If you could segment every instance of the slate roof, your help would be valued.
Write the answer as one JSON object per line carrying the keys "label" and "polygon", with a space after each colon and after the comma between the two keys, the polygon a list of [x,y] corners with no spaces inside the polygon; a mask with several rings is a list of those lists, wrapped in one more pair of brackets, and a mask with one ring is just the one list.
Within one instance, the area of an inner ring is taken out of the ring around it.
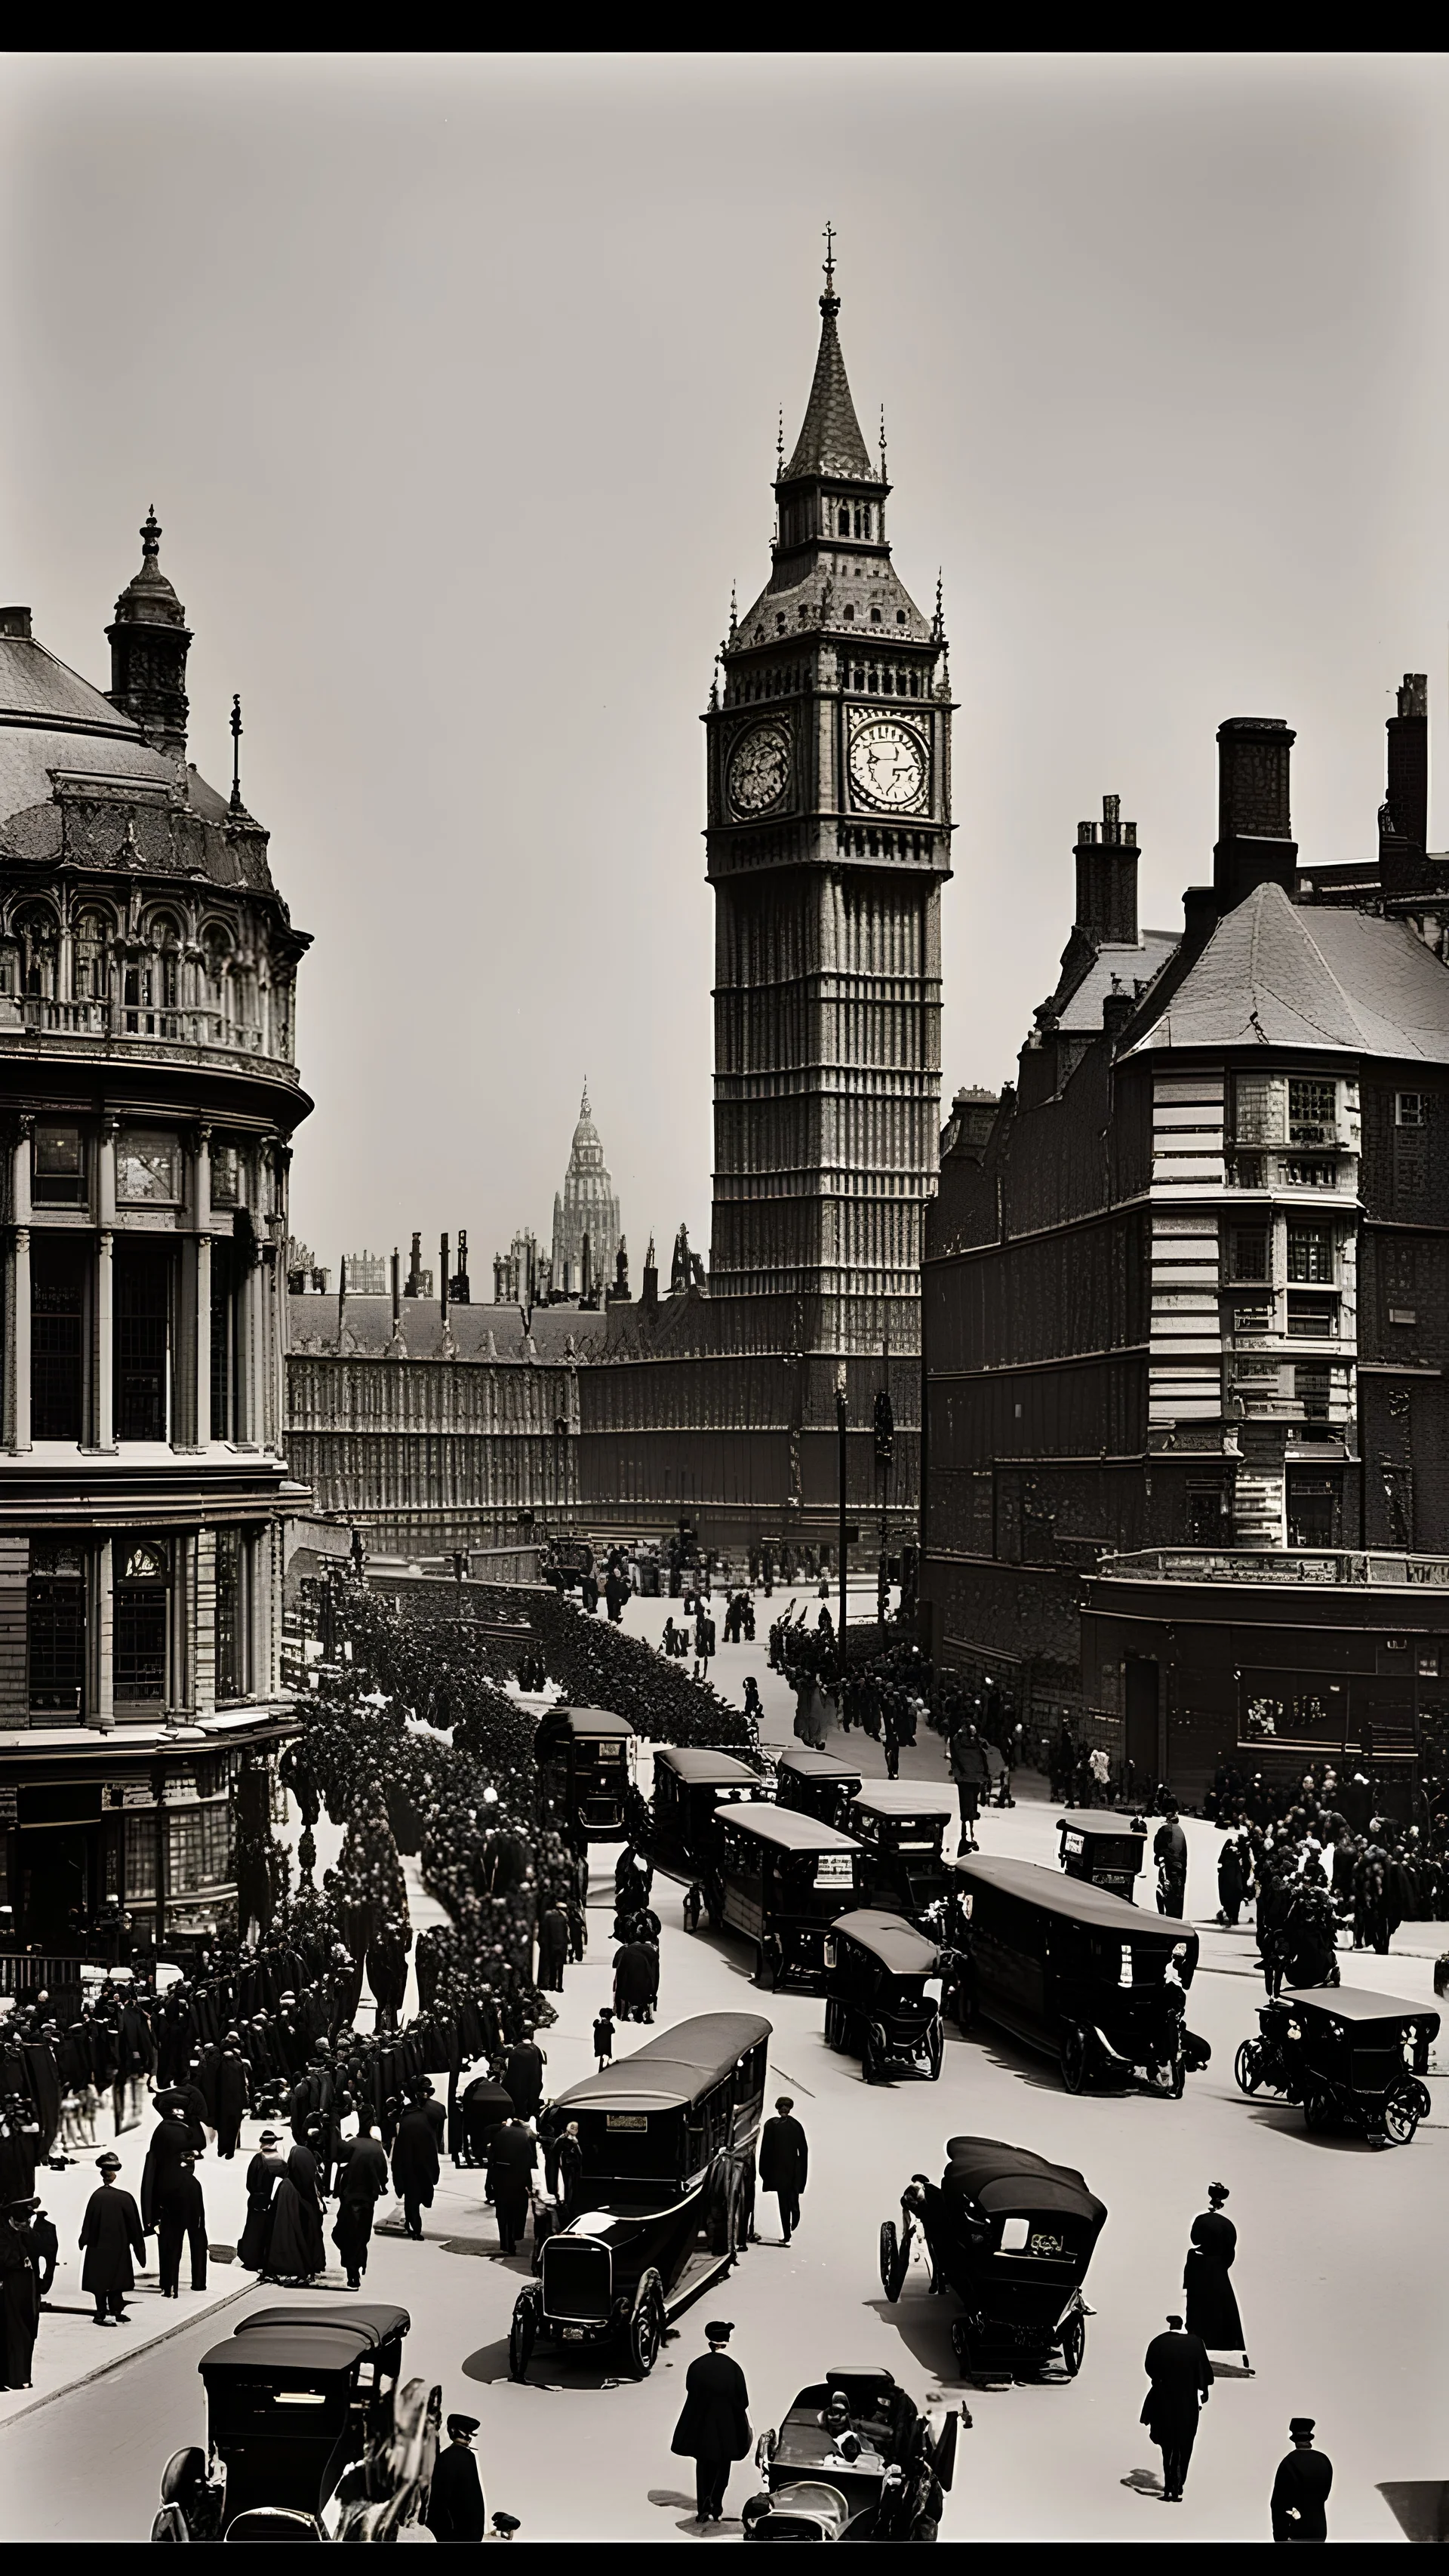
{"label": "slate roof", "polygon": [[1132,1050],[1264,1044],[1449,1064],[1449,974],[1408,926],[1350,909],[1292,904],[1279,886],[1265,882],[1220,923],[1158,1020]]}
{"label": "slate roof", "polygon": [[1137,944],[1104,943],[1062,1007],[1057,1025],[1062,1032],[1072,1034],[1101,1033],[1103,1003],[1113,989],[1113,975],[1119,979],[1121,988],[1130,995],[1139,983],[1144,989],[1178,949],[1181,933],[1144,929]]}
{"label": "slate roof", "polygon": [[[391,1296],[347,1295],[343,1320],[344,1342],[339,1346],[337,1295],[333,1292],[289,1295],[290,1347],[295,1355],[383,1357],[393,1333]],[[455,1357],[468,1361],[527,1360],[521,1314],[518,1306],[450,1305],[447,1320]],[[562,1305],[536,1307],[532,1315],[531,1336],[538,1361],[564,1362],[570,1336],[580,1360],[601,1349],[607,1325],[607,1313]],[[408,1358],[441,1359],[446,1356],[438,1299],[402,1299],[401,1321]],[[487,1348],[491,1332],[495,1349]]]}
{"label": "slate roof", "polygon": [[822,329],[813,382],[801,431],[784,477],[786,482],[818,475],[878,483],[878,468],[872,465],[854,408],[836,326],[838,299],[829,294],[821,298]]}

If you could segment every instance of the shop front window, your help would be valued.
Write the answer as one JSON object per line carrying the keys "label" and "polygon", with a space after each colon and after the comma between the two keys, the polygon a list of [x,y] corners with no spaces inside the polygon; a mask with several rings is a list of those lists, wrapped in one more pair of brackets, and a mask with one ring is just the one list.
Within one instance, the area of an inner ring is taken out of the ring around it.
{"label": "shop front window", "polygon": [[174,1897],[228,1884],[232,1866],[231,1820],[228,1803],[224,1800],[214,1805],[189,1807],[167,1813],[169,1894]]}

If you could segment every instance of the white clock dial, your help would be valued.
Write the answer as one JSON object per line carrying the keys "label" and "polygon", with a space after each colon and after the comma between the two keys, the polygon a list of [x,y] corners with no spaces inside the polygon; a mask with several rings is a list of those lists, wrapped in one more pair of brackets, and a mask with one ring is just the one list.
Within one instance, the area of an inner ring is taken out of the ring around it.
{"label": "white clock dial", "polygon": [[768,724],[753,727],[736,742],[729,762],[728,787],[729,803],[736,814],[750,816],[763,812],[779,802],[788,784],[790,751],[789,736],[781,726]]}
{"label": "white clock dial", "polygon": [[919,802],[927,779],[928,759],[925,745],[917,733],[897,721],[882,719],[861,724],[852,737],[849,756],[850,776],[858,794],[873,805],[892,810],[903,809]]}

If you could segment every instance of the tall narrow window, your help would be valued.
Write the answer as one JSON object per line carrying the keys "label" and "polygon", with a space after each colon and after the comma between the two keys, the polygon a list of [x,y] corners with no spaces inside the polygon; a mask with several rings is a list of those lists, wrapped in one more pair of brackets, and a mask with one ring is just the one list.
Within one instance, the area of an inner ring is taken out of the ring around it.
{"label": "tall narrow window", "polygon": [[35,1539],[32,1543],[27,1605],[28,1701],[32,1711],[79,1714],[84,1706],[86,1623],[84,1568],[79,1548]]}
{"label": "tall narrow window", "polygon": [[104,1002],[109,986],[108,925],[105,915],[92,911],[81,913],[75,929],[73,951],[73,992],[78,1001]]}
{"label": "tall narrow window", "polygon": [[1332,1284],[1334,1279],[1334,1235],[1331,1226],[1319,1224],[1290,1224],[1287,1231],[1287,1275],[1290,1282],[1313,1284]]}
{"label": "tall narrow window", "polygon": [[232,1529],[220,1529],[215,1536],[215,1602],[214,1619],[215,1689],[218,1702],[239,1699],[244,1691],[243,1551],[241,1533]]}
{"label": "tall narrow window", "polygon": [[166,1686],[167,1558],[161,1543],[118,1540],[115,1545],[117,1576],[114,1592],[114,1681],[116,1705],[134,1706],[163,1700]]}
{"label": "tall narrow window", "polygon": [[114,1263],[114,1375],[115,1435],[118,1440],[164,1441],[167,1436],[168,1359],[171,1258],[166,1246],[121,1237],[116,1241]]}
{"label": "tall narrow window", "polygon": [[42,907],[36,907],[20,915],[17,925],[21,946],[24,989],[27,995],[53,998],[55,991],[55,972],[57,949],[57,930],[54,917]]}
{"label": "tall narrow window", "polygon": [[234,1337],[233,1248],[226,1240],[213,1240],[211,1255],[211,1292],[210,1347],[211,1392],[210,1437],[214,1440],[228,1440],[234,1435]]}
{"label": "tall narrow window", "polygon": [[86,1177],[83,1140],[79,1128],[43,1122],[36,1127],[33,1146],[32,1196],[36,1205],[84,1206],[86,1201]]}
{"label": "tall narrow window", "polygon": [[33,1240],[31,1260],[31,1433],[33,1439],[78,1442],[84,1437],[84,1335],[87,1257],[77,1244],[40,1235]]}

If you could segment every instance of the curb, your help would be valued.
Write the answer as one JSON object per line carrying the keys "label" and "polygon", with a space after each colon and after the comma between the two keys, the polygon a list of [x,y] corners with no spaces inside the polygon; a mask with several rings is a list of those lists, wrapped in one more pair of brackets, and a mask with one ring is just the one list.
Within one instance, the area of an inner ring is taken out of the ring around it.
{"label": "curb", "polygon": [[169,2340],[218,2314],[247,2295],[259,2285],[250,2275],[247,2280],[208,2307],[203,2317],[183,2318],[147,2339],[145,2343],[133,2346],[60,2386],[32,2397],[27,2405],[0,2419],[0,2436],[33,2413],[124,2367],[130,2361],[148,2354]]}

